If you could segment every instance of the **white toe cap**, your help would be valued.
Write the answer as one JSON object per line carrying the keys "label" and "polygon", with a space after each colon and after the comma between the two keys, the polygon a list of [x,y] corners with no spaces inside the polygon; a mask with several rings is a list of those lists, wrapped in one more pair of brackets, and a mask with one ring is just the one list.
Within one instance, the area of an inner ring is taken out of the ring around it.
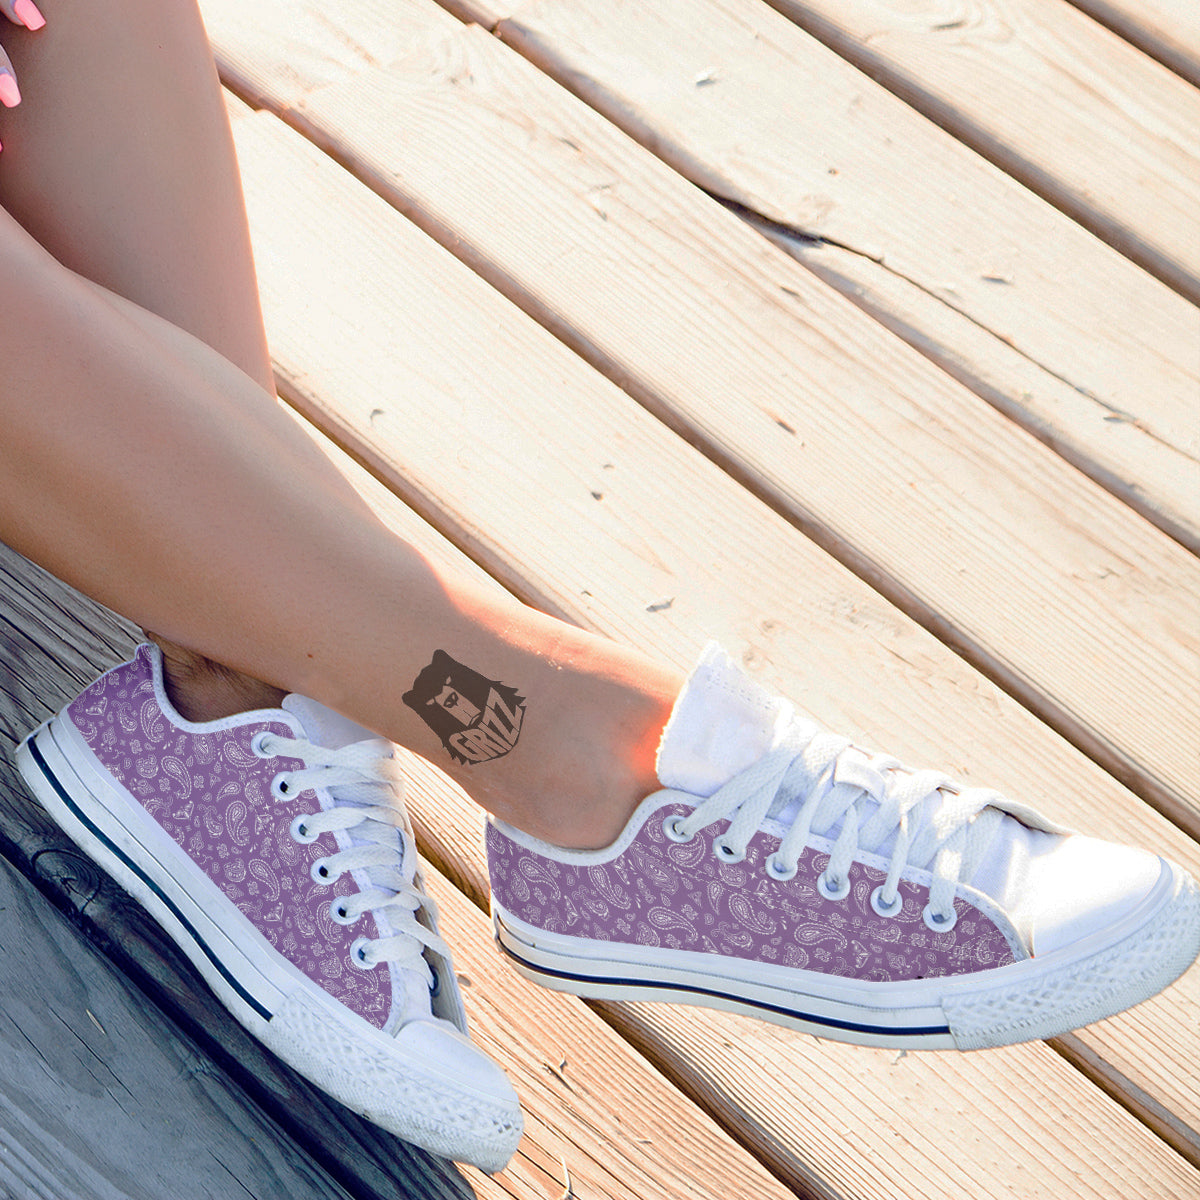
{"label": "white toe cap", "polygon": [[1015,916],[1028,934],[1034,956],[1044,956],[1114,927],[1137,910],[1155,889],[1168,866],[1153,854],[1078,835],[1047,838],[1048,845],[1028,861]]}

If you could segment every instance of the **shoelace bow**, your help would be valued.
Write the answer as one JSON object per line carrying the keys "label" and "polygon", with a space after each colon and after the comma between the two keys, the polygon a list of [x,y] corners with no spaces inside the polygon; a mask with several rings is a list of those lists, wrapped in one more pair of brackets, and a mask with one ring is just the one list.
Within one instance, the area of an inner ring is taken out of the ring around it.
{"label": "shoelace bow", "polygon": [[382,919],[381,926],[396,931],[387,936],[356,939],[350,950],[355,963],[366,970],[382,962],[397,962],[404,970],[416,970],[432,991],[438,983],[422,952],[426,947],[448,959],[451,951],[443,939],[416,919],[417,910],[424,910],[434,924],[438,913],[432,899],[415,885],[417,853],[401,812],[388,802],[402,782],[389,744],[371,739],[333,750],[304,740],[266,733],[257,738],[256,751],[265,757],[299,758],[305,765],[300,769],[281,772],[272,782],[272,794],[288,802],[310,789],[366,788],[367,794],[378,792],[383,803],[374,804],[334,799],[334,807],[294,817],[291,836],[303,844],[314,842],[324,832],[347,831],[352,845],[312,863],[313,879],[332,886],[345,872],[366,869],[371,886],[337,898],[331,903],[331,917],[340,924],[352,924],[368,911]]}
{"label": "shoelace bow", "polygon": [[994,790],[960,785],[940,771],[911,770],[890,756],[866,753],[847,740],[794,717],[779,746],[734,777],[686,817],[669,818],[664,827],[671,838],[684,842],[715,821],[730,820],[727,830],[714,841],[714,853],[725,863],[744,860],[749,840],[769,817],[783,822],[787,829],[776,851],[765,861],[766,874],[779,881],[793,878],[810,833],[823,836],[840,824],[825,872],[818,878],[818,890],[829,899],[842,899],[849,893],[849,867],[862,850],[889,859],[886,881],[872,895],[872,906],[882,915],[895,916],[903,906],[897,888],[905,867],[930,870],[932,882],[925,920],[934,930],[945,931],[955,924],[954,895],[959,882],[971,879],[1005,815],[991,804],[1004,799]]}

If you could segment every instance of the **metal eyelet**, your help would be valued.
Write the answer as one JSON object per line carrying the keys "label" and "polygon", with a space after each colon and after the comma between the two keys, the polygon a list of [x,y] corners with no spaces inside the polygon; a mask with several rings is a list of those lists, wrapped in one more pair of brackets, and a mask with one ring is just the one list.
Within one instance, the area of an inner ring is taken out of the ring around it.
{"label": "metal eyelet", "polygon": [[936,933],[947,933],[955,927],[958,917],[957,911],[952,907],[949,913],[934,913],[931,905],[926,905],[922,912],[923,920],[928,929]]}
{"label": "metal eyelet", "polygon": [[846,898],[850,891],[850,882],[848,877],[838,880],[829,878],[827,870],[819,876],[817,882],[817,889],[821,896],[830,901],[840,901]]}
{"label": "metal eyelet", "polygon": [[772,879],[778,882],[784,882],[794,878],[798,871],[798,863],[788,864],[779,858],[777,854],[772,854],[766,860],[764,866],[765,873]]}
{"label": "metal eyelet", "polygon": [[370,939],[361,936],[353,942],[349,949],[349,955],[352,965],[359,969],[364,971],[373,969],[377,964],[367,957],[371,943]]}
{"label": "metal eyelet", "polygon": [[307,821],[311,820],[312,814],[298,814],[292,821],[289,828],[290,835],[295,842],[302,844],[311,844],[318,840],[320,834],[311,830],[307,825]]}
{"label": "metal eyelet", "polygon": [[903,899],[897,890],[894,901],[891,905],[887,905],[881,897],[885,888],[881,885],[872,892],[870,899],[871,906],[874,912],[881,917],[890,918],[897,916],[903,908]]}
{"label": "metal eyelet", "polygon": [[712,847],[713,856],[724,863],[732,865],[744,861],[746,856],[744,851],[739,851],[726,840],[724,836],[718,836],[713,840]]}
{"label": "metal eyelet", "polygon": [[312,863],[310,869],[310,876],[315,882],[325,884],[330,884],[336,880],[337,876],[329,869],[327,858],[319,858]]}
{"label": "metal eyelet", "polygon": [[255,734],[252,738],[250,744],[250,750],[252,754],[261,759],[273,758],[278,756],[266,750],[266,740],[272,736],[270,730],[264,729]]}
{"label": "metal eyelet", "polygon": [[662,824],[663,831],[670,840],[678,844],[685,844],[693,840],[694,835],[683,832],[681,828],[685,818],[680,814],[674,814],[665,818]]}
{"label": "metal eyelet", "polygon": [[329,910],[331,919],[336,923],[343,926],[349,926],[359,921],[359,916],[353,916],[345,909],[344,904],[346,898],[342,896],[337,898],[330,903]]}
{"label": "metal eyelet", "polygon": [[288,782],[290,772],[281,772],[272,779],[270,787],[271,794],[278,800],[289,801],[294,799],[294,794]]}

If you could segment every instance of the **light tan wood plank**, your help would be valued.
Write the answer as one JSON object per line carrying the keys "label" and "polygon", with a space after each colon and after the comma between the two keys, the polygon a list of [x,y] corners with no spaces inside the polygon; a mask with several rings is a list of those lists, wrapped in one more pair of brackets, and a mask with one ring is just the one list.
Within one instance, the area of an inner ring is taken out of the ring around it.
{"label": "light tan wood plank", "polygon": [[468,27],[437,50],[315,93],[290,116],[342,150],[358,171],[581,352],[832,550],[1185,827],[1199,829],[1198,786],[1188,748],[1200,740],[1200,712],[1161,697],[1188,695],[1198,674],[1200,563],[859,312],[481,30]]}
{"label": "light tan wood plank", "polygon": [[392,61],[411,51],[420,41],[451,31],[457,23],[446,14],[440,22],[435,15],[384,0],[361,0],[332,9],[316,0],[203,0],[201,7],[206,24],[215,33],[236,24],[240,54],[226,57],[223,65],[226,81],[250,104],[259,108],[267,96],[296,95]]}
{"label": "light tan wood plank", "polygon": [[1070,0],[1073,4],[1145,52],[1156,58],[1196,86],[1200,86],[1200,7],[1191,0]]}
{"label": "light tan wood plank", "polygon": [[1200,214],[1195,203],[1196,180],[1200,177],[1200,95],[1194,87],[1061,0],[980,0],[966,7],[954,0],[930,0],[916,5],[900,0],[769,0],[773,5],[955,135],[1193,301],[1200,300]]}
{"label": "light tan wood plank", "polygon": [[[237,132],[277,370],[287,395],[309,412],[525,599],[680,665],[688,665],[707,635],[721,638],[763,680],[801,699],[824,720],[916,762],[940,762],[973,779],[986,780],[1116,840],[1146,842],[1196,866],[1200,849],[887,604],[621,394],[331,162],[264,114],[240,124]],[[425,803],[424,833],[436,862],[468,887],[478,825],[437,799]],[[1200,972],[1194,971],[1136,1018],[1149,1021],[1159,1044],[1192,1055]],[[1118,1048],[1113,1074],[1125,1074],[1194,1128],[1200,1125],[1197,1098],[1156,1055],[1130,1060]]]}
{"label": "light tan wood plank", "polygon": [[1194,550],[1200,553],[1200,310],[990,164],[758,0],[694,0],[687,8],[607,0],[534,0],[512,5],[494,32],[688,178],[764,220],[759,225],[808,266],[895,332]]}

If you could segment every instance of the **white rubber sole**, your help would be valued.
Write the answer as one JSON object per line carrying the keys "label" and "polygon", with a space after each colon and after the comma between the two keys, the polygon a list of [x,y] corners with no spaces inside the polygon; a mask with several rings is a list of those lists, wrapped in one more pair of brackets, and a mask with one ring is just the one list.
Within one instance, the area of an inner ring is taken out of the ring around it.
{"label": "white rubber sole", "polygon": [[969,975],[880,984],[708,954],[576,938],[546,931],[520,921],[492,897],[493,927],[497,943],[520,974],[551,989],[595,999],[681,1002],[749,1015],[830,1040],[894,1049],[979,1049],[1056,1036],[1124,1010],[1155,995],[1181,975],[1200,954],[1200,891],[1188,874],[1163,860],[1160,877],[1151,895],[1118,926],[1052,954]]}
{"label": "white rubber sole", "polygon": [[[386,1130],[445,1157],[470,1162],[491,1173],[503,1169],[515,1151],[523,1127],[519,1103],[502,1071],[448,1026],[413,1020],[391,1036],[380,1031],[332,998],[283,957],[97,760],[70,721],[60,715],[38,728],[17,748],[16,764],[31,791],[64,832],[156,919],[183,951],[231,1014],[269,1049],[328,1094]],[[474,1067],[472,1082],[462,1077]]]}

